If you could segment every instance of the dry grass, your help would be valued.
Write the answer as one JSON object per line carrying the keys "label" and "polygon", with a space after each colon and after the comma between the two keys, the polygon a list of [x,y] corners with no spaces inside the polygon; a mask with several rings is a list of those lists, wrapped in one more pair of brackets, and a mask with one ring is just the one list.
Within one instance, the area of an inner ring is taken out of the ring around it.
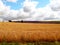
{"label": "dry grass", "polygon": [[32,23],[11,23],[9,22],[5,23],[7,22],[4,22],[0,23],[0,41],[4,41],[2,40],[9,41],[37,41],[46,40],[51,41],[56,40],[60,40],[60,24],[46,24]]}

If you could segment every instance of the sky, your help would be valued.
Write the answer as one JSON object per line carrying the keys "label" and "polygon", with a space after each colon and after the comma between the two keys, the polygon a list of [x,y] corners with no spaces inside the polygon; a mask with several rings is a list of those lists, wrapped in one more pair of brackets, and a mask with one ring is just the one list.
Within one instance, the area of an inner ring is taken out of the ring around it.
{"label": "sky", "polygon": [[3,20],[5,21],[10,20],[18,20],[21,21],[19,20],[32,21],[47,21],[45,20],[50,21],[60,21],[60,0],[0,0],[0,21],[4,21]]}
{"label": "sky", "polygon": [[[3,1],[3,3],[7,6],[11,6],[11,9],[17,10],[21,8],[22,8],[23,5],[20,3],[22,3],[26,0],[18,0],[15,2],[14,2],[7,0],[8,1],[4,0]],[[39,8],[41,8],[48,4],[49,2],[49,0],[33,0],[31,1],[36,1],[40,3],[37,5],[37,8],[41,7]]]}

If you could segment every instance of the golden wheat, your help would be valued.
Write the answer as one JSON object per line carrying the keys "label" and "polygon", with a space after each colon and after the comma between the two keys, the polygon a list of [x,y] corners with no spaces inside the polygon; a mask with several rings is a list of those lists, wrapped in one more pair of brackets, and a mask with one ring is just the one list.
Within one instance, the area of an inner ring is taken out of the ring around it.
{"label": "golden wheat", "polygon": [[46,40],[51,41],[56,40],[60,40],[60,24],[47,24],[33,23],[20,23],[6,22],[1,22],[0,25],[0,41],[4,41],[2,40],[7,41],[37,41]]}

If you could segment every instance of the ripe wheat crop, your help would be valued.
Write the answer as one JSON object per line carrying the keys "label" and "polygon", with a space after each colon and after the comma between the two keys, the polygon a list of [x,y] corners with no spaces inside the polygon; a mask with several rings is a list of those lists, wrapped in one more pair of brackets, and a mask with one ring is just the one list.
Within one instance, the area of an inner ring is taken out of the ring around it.
{"label": "ripe wheat crop", "polygon": [[0,41],[4,41],[2,40],[7,41],[32,41],[30,42],[35,41],[47,41],[60,40],[60,24],[48,24],[34,23],[20,23],[6,22],[1,22],[0,25]]}

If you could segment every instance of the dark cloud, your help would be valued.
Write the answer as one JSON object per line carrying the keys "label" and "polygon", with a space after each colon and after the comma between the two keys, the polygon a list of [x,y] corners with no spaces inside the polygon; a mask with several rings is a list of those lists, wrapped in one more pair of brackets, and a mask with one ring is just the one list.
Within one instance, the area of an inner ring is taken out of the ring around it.
{"label": "dark cloud", "polygon": [[25,7],[24,6],[23,11],[28,13],[29,12],[31,11],[30,7]]}

